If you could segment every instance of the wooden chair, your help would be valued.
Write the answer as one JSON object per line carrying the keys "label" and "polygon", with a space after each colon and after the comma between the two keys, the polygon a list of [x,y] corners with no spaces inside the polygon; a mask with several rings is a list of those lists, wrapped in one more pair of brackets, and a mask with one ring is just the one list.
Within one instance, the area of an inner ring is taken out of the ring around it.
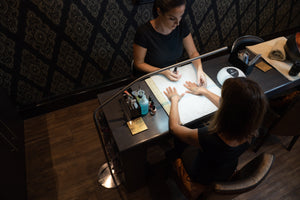
{"label": "wooden chair", "polygon": [[232,199],[242,193],[249,191],[253,189],[260,184],[269,172],[273,163],[274,159],[274,155],[267,153],[262,153],[250,161],[235,174],[230,181],[222,182],[217,182],[213,183],[210,189],[205,193],[203,197],[198,199],[209,200],[223,200]]}
{"label": "wooden chair", "polygon": [[300,96],[298,95],[291,103],[283,114],[279,115],[275,112],[276,117],[271,122],[269,127],[266,127],[266,131],[265,129],[264,132],[261,132],[257,142],[255,142],[254,147],[254,151],[257,152],[264,142],[269,135],[287,136],[291,136],[293,137],[288,146],[286,149],[290,151],[295,143],[299,137],[300,133],[300,123],[299,119],[300,111]]}
{"label": "wooden chair", "polygon": [[[230,181],[215,182],[208,186],[201,185],[197,183],[193,183],[194,187],[193,192],[189,190],[185,187],[184,181],[188,179],[184,175],[180,178],[177,174],[175,177],[175,180],[180,190],[186,198],[183,199],[211,200],[225,200],[232,199],[242,193],[249,191],[253,189],[260,184],[269,172],[273,163],[274,159],[274,155],[267,153],[261,153],[261,154],[252,159],[239,170],[234,174]],[[201,194],[197,199],[192,193],[196,194],[197,193],[196,189],[201,191],[204,190],[205,192]]]}

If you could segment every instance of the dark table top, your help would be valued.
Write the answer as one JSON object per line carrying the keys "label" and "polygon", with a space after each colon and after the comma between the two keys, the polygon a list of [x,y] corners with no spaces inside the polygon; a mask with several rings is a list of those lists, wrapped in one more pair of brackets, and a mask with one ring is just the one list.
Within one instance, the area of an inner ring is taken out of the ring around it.
{"label": "dark table top", "polygon": [[[169,128],[168,127],[168,116],[167,114],[158,102],[145,82],[145,81],[135,83],[131,88],[136,91],[139,87],[143,89],[147,95],[152,97],[157,109],[156,115],[152,116],[149,113],[142,118],[149,129],[135,135],[132,135],[126,123],[127,121],[121,106],[119,102],[119,98],[115,98],[103,108],[104,113],[112,132],[114,138],[120,152],[125,151],[132,148],[155,140],[163,136],[168,135]],[[291,82],[273,68],[265,73],[259,69],[255,67],[248,77],[249,78],[259,83],[268,98],[277,94],[297,86],[300,85],[300,80]],[[222,68],[231,65],[228,61],[229,54],[228,54],[203,62],[203,69],[214,82],[220,87],[220,86],[217,80],[217,73]],[[99,103],[103,102],[122,88],[118,88],[98,95]],[[187,124],[192,126],[194,122]]]}
{"label": "dark table top", "polygon": [[[150,95],[153,100],[157,110],[155,115],[151,116],[149,113],[145,116],[143,116],[143,119],[148,128],[149,129],[137,134],[132,135],[126,123],[127,121],[125,115],[118,98],[116,98],[113,100],[103,108],[104,113],[110,127],[116,143],[118,147],[120,152],[124,151],[135,146],[143,143],[147,141],[155,140],[155,138],[159,137],[168,133],[168,116],[164,109],[158,102],[145,82],[146,81],[142,81],[131,87],[133,90],[137,90],[140,86],[144,90],[147,95],[151,94]],[[97,96],[100,102],[101,103],[122,88],[117,89],[103,93]],[[119,98],[122,98],[121,94]]]}

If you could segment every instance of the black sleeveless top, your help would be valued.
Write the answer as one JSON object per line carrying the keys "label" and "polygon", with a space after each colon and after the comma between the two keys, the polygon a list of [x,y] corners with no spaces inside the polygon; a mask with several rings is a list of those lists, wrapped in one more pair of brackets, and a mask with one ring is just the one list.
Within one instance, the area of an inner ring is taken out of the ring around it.
{"label": "black sleeveless top", "polygon": [[236,147],[232,147],[228,145],[215,133],[209,133],[207,127],[205,127],[198,129],[198,136],[200,147],[201,145],[202,150],[193,148],[186,149],[182,155],[182,159],[187,172],[192,180],[204,184],[209,184],[213,181],[227,181],[234,172],[237,166],[239,156],[247,150],[249,146],[248,141]]}

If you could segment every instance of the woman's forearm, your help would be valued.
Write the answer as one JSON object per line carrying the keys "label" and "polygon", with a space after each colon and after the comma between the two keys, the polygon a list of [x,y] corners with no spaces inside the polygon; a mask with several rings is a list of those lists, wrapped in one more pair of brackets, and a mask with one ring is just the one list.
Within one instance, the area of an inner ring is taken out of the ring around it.
{"label": "woman's forearm", "polygon": [[219,107],[220,97],[212,92],[211,92],[208,90],[206,90],[206,91],[203,95],[207,98],[215,105],[218,107]]}
{"label": "woman's forearm", "polygon": [[[197,71],[203,71],[202,67],[202,63],[200,58],[196,60],[195,60],[192,62],[195,67],[196,67]],[[200,55],[197,51],[195,52],[191,55],[190,54],[190,58],[194,58]]]}
{"label": "woman's forearm", "polygon": [[178,109],[178,103],[180,103],[176,100],[172,100],[174,101],[171,101],[171,105],[169,117],[169,124],[171,131],[175,130],[177,126],[181,125],[180,124],[180,119]]}
{"label": "woman's forearm", "polygon": [[191,129],[181,125],[180,122],[180,118],[178,108],[178,101],[171,101],[171,107],[169,117],[169,124],[170,132],[180,139],[182,141],[187,144],[195,146],[199,146],[198,139],[197,129]]}

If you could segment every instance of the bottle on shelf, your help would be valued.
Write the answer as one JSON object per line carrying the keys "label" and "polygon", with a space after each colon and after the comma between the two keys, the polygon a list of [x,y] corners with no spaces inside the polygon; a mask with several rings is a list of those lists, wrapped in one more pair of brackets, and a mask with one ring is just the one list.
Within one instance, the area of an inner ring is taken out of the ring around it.
{"label": "bottle on shelf", "polygon": [[149,103],[148,99],[147,99],[145,94],[143,94],[140,99],[139,102],[141,109],[141,114],[142,116],[147,114],[149,110]]}

